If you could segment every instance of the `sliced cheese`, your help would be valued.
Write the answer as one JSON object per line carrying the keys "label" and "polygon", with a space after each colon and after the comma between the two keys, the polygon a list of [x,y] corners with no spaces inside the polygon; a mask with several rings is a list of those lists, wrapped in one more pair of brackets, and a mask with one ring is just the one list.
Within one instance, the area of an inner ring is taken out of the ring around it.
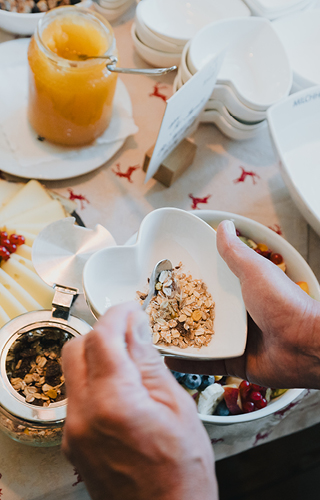
{"label": "sliced cheese", "polygon": [[7,224],[5,226],[9,234],[15,233],[16,234],[21,234],[23,235],[25,231],[36,235],[43,229],[47,226],[46,222],[42,223],[27,223],[16,225],[11,225],[11,226]]}
{"label": "sliced cheese", "polygon": [[0,282],[9,292],[13,294],[16,299],[25,307],[27,311],[31,311],[38,310],[42,309],[42,306],[23,288],[10,276],[0,267]]}
{"label": "sliced cheese", "polygon": [[[56,200],[51,200],[51,201],[41,206],[41,208],[37,207],[14,216],[9,219],[9,218],[4,221],[6,227],[14,227],[18,231],[21,224],[25,224],[44,223],[48,224],[56,221],[65,217],[65,212],[61,204]],[[1,216],[1,210],[0,212],[0,218]],[[0,222],[1,224],[1,217]],[[25,235],[24,233],[21,234]]]}
{"label": "sliced cheese", "polygon": [[12,253],[10,257],[10,259],[12,259],[16,260],[20,263],[25,266],[33,272],[36,272],[33,265],[32,261],[20,255],[15,254],[17,253]]}
{"label": "sliced cheese", "polygon": [[23,214],[27,211],[38,208],[52,200],[52,199],[45,189],[39,182],[35,180],[31,180],[20,189],[5,205],[0,211],[0,224],[4,222],[8,219]]}
{"label": "sliced cheese", "polygon": [[0,305],[0,328],[5,325],[9,320],[10,322],[10,318],[3,308]]}
{"label": "sliced cheese", "polygon": [[11,293],[0,283],[0,303],[2,307],[5,311],[6,312],[10,319],[12,319],[21,314],[27,313],[27,309],[19,302],[15,296]]}
{"label": "sliced cheese", "polygon": [[8,203],[11,198],[20,190],[22,189],[23,185],[22,183],[10,182],[0,179],[0,209],[7,203]]}
{"label": "sliced cheese", "polygon": [[2,264],[2,269],[8,274],[32,296],[44,309],[51,309],[52,301],[54,293],[52,288],[43,281],[38,275],[16,260],[11,258]]}
{"label": "sliced cheese", "polygon": [[32,260],[32,247],[25,244],[18,246],[17,247],[16,254],[24,257],[30,260]]}

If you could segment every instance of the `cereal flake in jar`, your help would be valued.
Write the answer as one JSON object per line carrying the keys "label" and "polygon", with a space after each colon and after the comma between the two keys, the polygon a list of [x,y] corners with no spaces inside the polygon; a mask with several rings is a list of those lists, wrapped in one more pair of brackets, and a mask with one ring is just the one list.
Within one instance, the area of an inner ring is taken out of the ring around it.
{"label": "cereal flake in jar", "polygon": [[29,76],[28,119],[37,134],[50,142],[71,146],[79,146],[91,143],[105,131],[110,123],[117,78],[117,74],[109,71],[106,67],[106,61],[101,59],[81,60],[80,56],[117,55],[115,40],[112,27],[102,16],[92,11],[75,7],[59,7],[48,12],[40,21],[30,43],[28,52]]}

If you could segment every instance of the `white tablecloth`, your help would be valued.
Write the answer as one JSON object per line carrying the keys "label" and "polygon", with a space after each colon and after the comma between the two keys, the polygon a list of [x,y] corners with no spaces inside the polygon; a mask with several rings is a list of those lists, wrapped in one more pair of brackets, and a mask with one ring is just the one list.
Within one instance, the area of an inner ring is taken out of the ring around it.
{"label": "white tablecloth", "polygon": [[[157,78],[123,75],[122,79],[129,90],[133,105],[133,114],[140,131],[133,137],[129,138],[120,151],[107,163],[92,173],[68,180],[46,182],[46,186],[65,196],[78,200],[78,213],[88,228],[100,223],[112,233],[118,244],[123,244],[136,232],[144,216],[154,209],[165,206],[172,206],[188,210],[192,208],[192,196],[204,200],[198,204],[198,208],[224,210],[250,217],[280,232],[302,255],[309,263],[319,279],[320,273],[319,238],[305,221],[293,203],[280,174],[267,129],[261,132],[256,138],[241,142],[236,142],[226,138],[212,124],[201,125],[192,138],[198,147],[193,165],[168,189],[152,179],[145,185],[142,167],[145,153],[155,142],[165,107],[165,99],[171,95],[174,75]],[[58,448],[50,449],[31,448],[14,442],[0,433],[0,500],[69,499],[80,500],[88,498],[84,486],[73,467],[67,462]],[[305,391],[301,400],[292,404],[285,412],[252,423],[227,426],[206,426],[218,460],[310,426],[320,421],[320,393],[316,391]],[[114,28],[122,66],[148,67],[134,51],[130,35],[130,29],[134,12],[132,8]],[[83,300],[76,301],[74,313],[93,323],[93,319]],[[12,36],[0,32],[0,41],[12,40]],[[127,172],[129,167],[135,167],[130,178],[118,174]],[[241,175],[244,170],[249,175]]]}

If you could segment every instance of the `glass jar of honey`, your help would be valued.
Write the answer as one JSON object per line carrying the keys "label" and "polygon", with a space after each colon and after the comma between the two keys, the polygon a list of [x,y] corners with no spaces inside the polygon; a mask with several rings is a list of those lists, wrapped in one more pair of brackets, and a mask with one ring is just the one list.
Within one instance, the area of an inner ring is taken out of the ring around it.
{"label": "glass jar of honey", "polygon": [[106,19],[90,10],[73,7],[59,7],[48,12],[40,21],[30,43],[28,52],[29,76],[28,120],[38,135],[50,142],[71,146],[79,146],[91,143],[104,132],[110,123],[117,78],[117,74],[109,71],[106,66],[106,61],[102,59],[94,59],[82,60],[84,56],[117,56],[116,45],[112,28]]}

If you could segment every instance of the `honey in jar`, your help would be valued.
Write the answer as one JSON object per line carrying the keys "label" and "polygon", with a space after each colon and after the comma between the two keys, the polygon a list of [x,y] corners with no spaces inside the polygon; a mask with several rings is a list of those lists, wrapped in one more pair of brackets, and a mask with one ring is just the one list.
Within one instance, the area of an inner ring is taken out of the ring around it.
{"label": "honey in jar", "polygon": [[106,66],[106,61],[102,59],[81,60],[81,56],[116,55],[116,46],[112,28],[103,17],[89,10],[76,7],[59,7],[48,12],[40,21],[30,43],[28,52],[29,76],[28,120],[38,135],[51,142],[69,146],[79,146],[91,143],[104,132],[110,123],[117,78],[117,74],[109,71]]}

